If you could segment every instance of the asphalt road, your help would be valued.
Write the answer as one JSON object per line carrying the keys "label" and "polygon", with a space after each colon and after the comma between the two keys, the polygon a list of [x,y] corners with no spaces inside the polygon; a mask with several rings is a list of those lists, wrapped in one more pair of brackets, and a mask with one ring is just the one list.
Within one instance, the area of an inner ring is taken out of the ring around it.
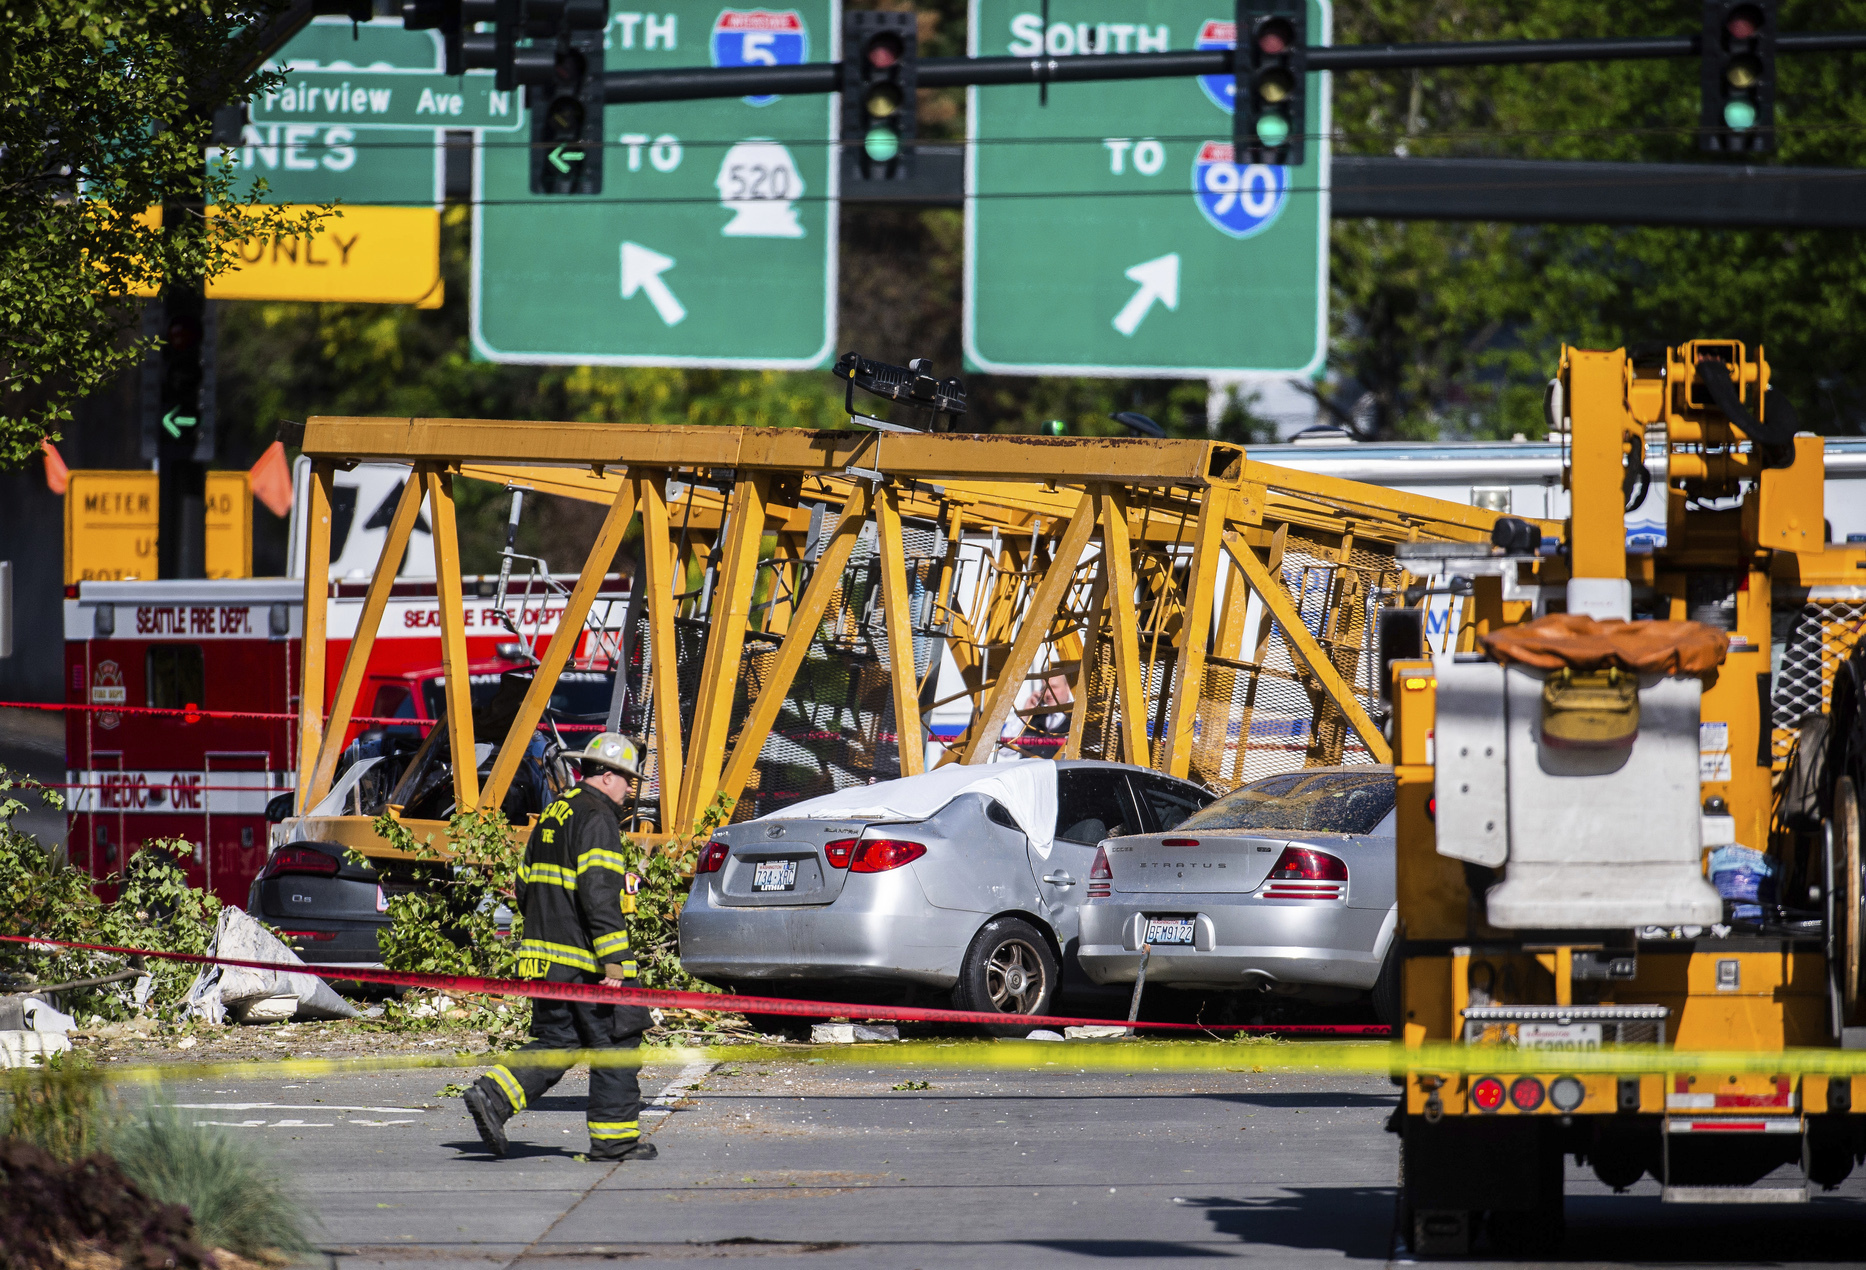
{"label": "asphalt road", "polygon": [[[1036,1070],[954,1072],[905,1066],[885,1047],[866,1047],[857,1066],[793,1060],[646,1070],[643,1084],[659,1161],[616,1165],[583,1163],[582,1075],[574,1074],[510,1126],[515,1150],[503,1161],[486,1158],[458,1100],[438,1092],[472,1073],[439,1071],[292,1080],[187,1079],[168,1086],[167,1095],[207,1119],[259,1138],[286,1160],[323,1223],[318,1235],[334,1268],[551,1267],[687,1265],[698,1259],[763,1258],[810,1267],[1055,1267],[1233,1258],[1268,1266],[1388,1262],[1392,1248],[1394,1140],[1382,1130],[1395,1094],[1383,1077],[1233,1071],[1109,1076],[1072,1070],[1060,1046],[1057,1063]],[[1570,1265],[1857,1265],[1866,1259],[1866,1179],[1802,1208],[1662,1206],[1650,1180],[1620,1198],[1571,1166],[1568,1244],[1547,1259]],[[931,1089],[892,1089],[920,1079]]]}

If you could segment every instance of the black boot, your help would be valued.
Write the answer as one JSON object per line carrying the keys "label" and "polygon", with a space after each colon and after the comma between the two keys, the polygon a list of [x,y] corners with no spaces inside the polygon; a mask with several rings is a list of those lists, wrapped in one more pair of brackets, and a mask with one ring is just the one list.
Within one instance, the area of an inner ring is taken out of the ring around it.
{"label": "black boot", "polygon": [[606,1162],[635,1161],[649,1161],[658,1158],[658,1148],[651,1142],[641,1138],[631,1142],[605,1144],[602,1148],[593,1147],[587,1157],[592,1161]]}
{"label": "black boot", "polygon": [[466,1090],[463,1100],[480,1137],[490,1154],[500,1158],[507,1154],[508,1142],[503,1126],[510,1113],[500,1111],[499,1103],[476,1084]]}

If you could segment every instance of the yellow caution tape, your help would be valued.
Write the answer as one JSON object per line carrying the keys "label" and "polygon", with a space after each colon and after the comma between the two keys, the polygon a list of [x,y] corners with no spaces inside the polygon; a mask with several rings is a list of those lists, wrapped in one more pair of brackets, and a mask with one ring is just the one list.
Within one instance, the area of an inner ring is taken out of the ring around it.
{"label": "yellow caution tape", "polygon": [[306,1077],[503,1065],[631,1067],[745,1062],[863,1064],[960,1070],[1061,1068],[1123,1074],[1196,1071],[1475,1075],[1533,1073],[1637,1075],[1677,1073],[1866,1076],[1866,1051],[1829,1049],[1769,1051],[1681,1051],[1648,1046],[1559,1052],[1444,1044],[1410,1048],[1390,1042],[1168,1042],[1139,1040],[1046,1042],[965,1040],[876,1043],[810,1048],[751,1045],[593,1050],[520,1050],[474,1053],[386,1055],[343,1059],[314,1058],[111,1067],[98,1069],[107,1080],[146,1083],[201,1077]]}

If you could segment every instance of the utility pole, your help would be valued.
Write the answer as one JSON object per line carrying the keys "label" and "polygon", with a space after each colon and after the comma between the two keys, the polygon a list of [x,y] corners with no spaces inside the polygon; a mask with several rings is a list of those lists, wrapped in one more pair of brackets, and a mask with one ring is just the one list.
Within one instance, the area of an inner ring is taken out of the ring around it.
{"label": "utility pole", "polygon": [[[156,462],[158,474],[157,575],[164,579],[196,579],[206,577],[206,524],[205,475],[215,451],[216,427],[214,408],[217,321],[200,281],[166,285],[161,298],[146,302],[144,330],[161,341],[143,369],[142,420],[143,456]],[[165,215],[187,215],[183,208],[165,208]]]}

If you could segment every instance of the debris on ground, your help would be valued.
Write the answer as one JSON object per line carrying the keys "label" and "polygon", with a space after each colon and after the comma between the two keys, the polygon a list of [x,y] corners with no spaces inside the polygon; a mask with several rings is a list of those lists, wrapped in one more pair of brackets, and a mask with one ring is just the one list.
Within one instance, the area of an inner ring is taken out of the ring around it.
{"label": "debris on ground", "polygon": [[900,1040],[898,1026],[888,1025],[831,1022],[812,1025],[810,1041],[814,1044],[851,1044],[861,1042],[896,1042]]}
{"label": "debris on ground", "polygon": [[0,1266],[8,1270],[118,1270],[202,1270],[215,1264],[211,1253],[197,1242],[187,1208],[152,1201],[128,1181],[115,1161],[101,1154],[68,1164],[20,1138],[0,1138]]}
{"label": "debris on ground", "polygon": [[[188,990],[186,1013],[218,1026],[225,1021],[267,1023],[294,1018],[320,1019],[357,1017],[358,1011],[315,975],[227,966],[204,967]],[[238,907],[230,905],[221,909],[208,955],[240,960],[303,965],[303,961],[259,922]]]}

